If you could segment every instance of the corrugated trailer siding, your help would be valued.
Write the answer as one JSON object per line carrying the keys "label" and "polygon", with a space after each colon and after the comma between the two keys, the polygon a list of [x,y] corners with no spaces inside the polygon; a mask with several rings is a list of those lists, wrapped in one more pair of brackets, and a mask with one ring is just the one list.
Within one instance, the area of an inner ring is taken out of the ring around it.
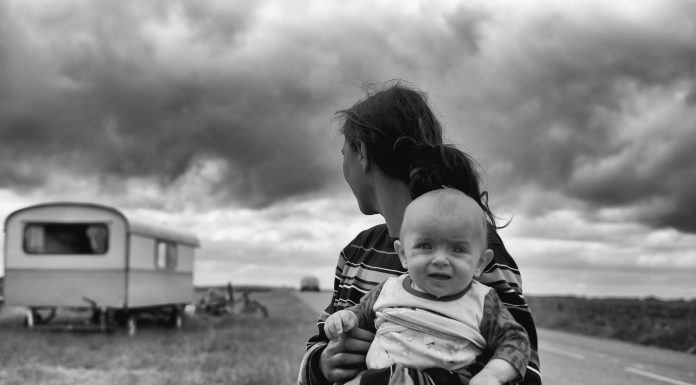
{"label": "corrugated trailer siding", "polygon": [[194,272],[194,248],[180,244],[178,250],[178,258],[179,260],[175,271],[182,272]]}
{"label": "corrugated trailer siding", "polygon": [[[158,269],[155,262],[156,254],[156,245],[157,239],[150,238],[137,234],[131,234],[129,259],[130,257],[130,264],[128,272],[127,307],[145,307],[166,304],[180,304],[194,302],[193,273],[193,262],[194,252],[192,247],[180,244],[177,245],[177,263],[174,269]],[[170,240],[160,238],[159,240],[166,241]]]}
{"label": "corrugated trailer siding", "polygon": [[136,270],[156,270],[155,261],[156,251],[155,240],[151,238],[146,238],[132,233],[130,237],[129,254],[129,269]]}
{"label": "corrugated trailer siding", "polygon": [[85,307],[91,305],[83,299],[86,297],[96,302],[98,306],[113,307],[123,307],[125,302],[125,270],[68,270],[6,269],[5,286],[5,296],[7,305],[24,306],[50,306]]}
{"label": "corrugated trailer siding", "polygon": [[194,302],[193,273],[180,273],[169,271],[153,271],[129,270],[128,295],[128,308],[156,306],[167,304],[182,304]]}
{"label": "corrugated trailer siding", "polygon": [[[137,234],[132,234],[130,242],[129,255],[130,260],[129,264],[129,268],[135,270],[156,270],[156,239],[144,237]],[[177,272],[193,272],[194,266],[194,248],[183,244],[177,244],[177,263],[174,270]],[[167,239],[159,239],[163,241],[170,241]]]}

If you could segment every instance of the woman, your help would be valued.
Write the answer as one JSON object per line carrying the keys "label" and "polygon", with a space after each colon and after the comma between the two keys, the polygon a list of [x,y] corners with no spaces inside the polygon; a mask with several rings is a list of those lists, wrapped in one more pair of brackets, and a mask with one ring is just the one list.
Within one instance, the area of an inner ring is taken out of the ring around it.
{"label": "woman", "polygon": [[[369,332],[358,329],[351,332],[351,336],[338,341],[328,341],[323,332],[323,322],[329,314],[357,303],[366,292],[390,276],[398,276],[405,272],[393,247],[394,241],[398,236],[405,209],[412,199],[426,192],[445,186],[459,189],[474,199],[484,209],[489,219],[489,246],[494,252],[494,259],[486,268],[479,281],[493,288],[512,315],[527,331],[533,349],[532,356],[523,384],[541,384],[535,325],[521,291],[521,277],[514,261],[507,252],[495,229],[495,221],[485,199],[486,195],[480,191],[479,178],[472,161],[467,155],[453,147],[442,144],[442,129],[427,103],[425,95],[401,84],[397,83],[360,101],[348,109],[338,112],[345,122],[341,130],[345,140],[342,150],[344,176],[358,202],[361,212],[366,215],[379,214],[385,218],[385,223],[361,232],[341,253],[337,264],[333,299],[317,323],[319,333],[310,339],[301,365],[298,382],[307,385],[328,384],[348,381],[364,368],[365,355],[374,336]],[[458,383],[457,379],[445,372],[432,371],[425,374],[437,384]]]}

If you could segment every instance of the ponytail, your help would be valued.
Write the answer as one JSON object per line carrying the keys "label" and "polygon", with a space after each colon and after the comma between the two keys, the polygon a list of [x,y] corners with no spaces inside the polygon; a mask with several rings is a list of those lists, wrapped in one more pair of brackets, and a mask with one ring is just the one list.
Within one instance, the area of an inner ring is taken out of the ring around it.
{"label": "ponytail", "polygon": [[408,164],[408,173],[399,178],[408,183],[412,200],[430,191],[445,187],[453,188],[462,191],[476,201],[485,213],[492,226],[496,227],[495,217],[488,205],[488,191],[481,191],[480,184],[480,174],[476,167],[476,163],[469,155],[450,144],[434,144],[418,143],[410,137],[401,137],[394,144],[394,155],[395,161],[404,164]]}

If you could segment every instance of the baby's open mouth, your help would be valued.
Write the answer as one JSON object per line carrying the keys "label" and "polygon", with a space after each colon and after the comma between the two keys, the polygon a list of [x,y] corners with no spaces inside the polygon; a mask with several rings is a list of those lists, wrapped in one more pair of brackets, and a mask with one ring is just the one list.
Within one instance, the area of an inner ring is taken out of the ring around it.
{"label": "baby's open mouth", "polygon": [[428,277],[438,280],[445,280],[450,278],[450,276],[445,274],[437,273],[432,273],[428,275],[430,276]]}

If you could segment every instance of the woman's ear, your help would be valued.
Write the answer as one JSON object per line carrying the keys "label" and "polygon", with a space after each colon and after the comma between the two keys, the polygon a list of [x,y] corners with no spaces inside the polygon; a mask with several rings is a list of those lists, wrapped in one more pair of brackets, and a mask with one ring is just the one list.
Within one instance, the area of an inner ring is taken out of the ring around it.
{"label": "woman's ear", "polygon": [[394,248],[398,255],[400,259],[401,263],[404,268],[407,268],[407,261],[405,253],[405,251],[400,240],[395,240],[394,244]]}
{"label": "woman's ear", "polygon": [[362,141],[358,140],[357,139],[356,143],[358,147],[359,154],[359,158],[362,168],[364,172],[367,172],[369,168],[369,159],[366,146]]}

